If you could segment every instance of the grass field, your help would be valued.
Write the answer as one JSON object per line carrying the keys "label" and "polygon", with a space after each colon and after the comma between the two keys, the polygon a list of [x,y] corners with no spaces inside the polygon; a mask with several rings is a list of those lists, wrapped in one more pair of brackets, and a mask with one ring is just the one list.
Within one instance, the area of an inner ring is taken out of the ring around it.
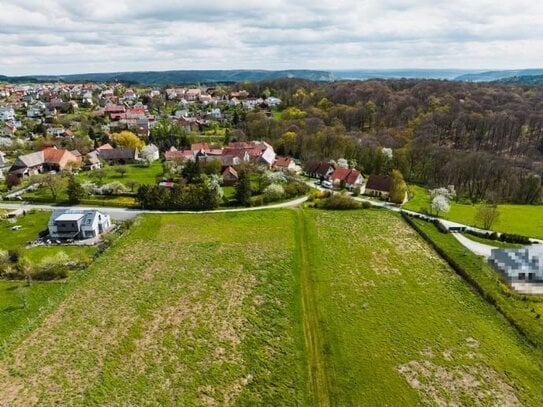
{"label": "grass field", "polygon": [[[499,232],[510,233],[543,239],[543,205],[528,205],[500,204],[498,207],[500,216],[491,229]],[[476,224],[475,217],[478,205],[469,205],[452,202],[450,212],[440,215],[440,217],[465,224],[481,227],[482,225]],[[406,209],[421,212],[428,209],[430,200],[429,191],[422,187],[415,185],[410,185],[409,187],[413,197],[402,207]]]}
{"label": "grass field", "polygon": [[0,361],[0,405],[142,405],[221,405],[359,405],[363,406],[458,405],[543,405],[541,354],[533,348],[490,306],[470,289],[399,216],[380,210],[337,212],[299,209],[204,215],[146,215],[89,268],[66,297],[24,341],[13,346]]}
{"label": "grass field", "polygon": [[543,393],[537,384],[543,377],[542,365],[539,352],[536,360],[533,351],[492,307],[479,298],[411,229],[393,214],[373,210],[350,212],[306,212],[308,247],[311,255],[310,266],[323,340],[321,353],[325,359],[330,382],[332,405],[396,406],[431,405],[513,405],[517,403],[536,406],[543,404]]}
{"label": "grass field", "polygon": [[[126,185],[130,180],[142,184],[156,185],[157,177],[161,177],[163,170],[161,161],[154,161],[149,167],[145,167],[135,164],[130,164],[125,166],[127,170],[125,175],[121,177],[115,170],[115,166],[106,166],[107,176],[102,180],[102,184],[107,184],[113,182],[120,182]],[[77,175],[77,179],[81,182],[90,181],[88,182],[98,183],[96,179],[92,177],[92,171],[82,171]]]}
{"label": "grass field", "polygon": [[[57,282],[34,282],[30,287],[24,282],[4,281],[0,280],[0,355],[2,352],[4,343],[10,338],[14,337],[19,331],[23,331],[32,324],[35,319],[39,317],[41,309],[48,303],[49,299],[54,297],[63,286],[63,283]],[[3,401],[0,395],[0,403]]]}
{"label": "grass field", "polygon": [[[46,211],[35,211],[23,216],[21,216],[13,220],[4,219],[0,220],[0,249],[5,250],[20,250],[22,255],[28,258],[32,263],[37,264],[46,257],[55,255],[62,251],[72,259],[78,261],[85,261],[91,258],[96,251],[96,247],[92,246],[55,246],[26,248],[27,243],[38,238],[40,232],[47,229],[47,224],[52,212]],[[21,230],[10,230],[13,225],[21,225]]]}
{"label": "grass field", "polygon": [[243,404],[248,405],[309,404],[307,400],[305,365],[298,298],[298,281],[293,230],[294,219],[292,212],[267,211],[259,213],[176,216],[170,215],[144,217],[130,234],[121,238],[114,247],[91,266],[79,287],[7,359],[0,361],[0,393],[7,404],[56,404],[137,405],[146,399],[150,404],[183,405]]}

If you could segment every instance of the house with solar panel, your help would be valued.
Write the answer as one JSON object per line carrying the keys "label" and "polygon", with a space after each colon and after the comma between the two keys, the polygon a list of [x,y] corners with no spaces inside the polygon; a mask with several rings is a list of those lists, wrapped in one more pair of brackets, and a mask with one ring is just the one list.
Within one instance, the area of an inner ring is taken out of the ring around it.
{"label": "house with solar panel", "polygon": [[493,249],[489,258],[489,264],[500,273],[505,280],[511,285],[520,284],[526,284],[543,285],[543,245],[534,245],[516,249]]}
{"label": "house with solar panel", "polygon": [[111,229],[111,221],[110,216],[97,210],[83,209],[70,209],[61,211],[54,211],[49,220],[48,225],[49,234],[50,238],[60,240],[76,240],[91,239],[99,236]]}

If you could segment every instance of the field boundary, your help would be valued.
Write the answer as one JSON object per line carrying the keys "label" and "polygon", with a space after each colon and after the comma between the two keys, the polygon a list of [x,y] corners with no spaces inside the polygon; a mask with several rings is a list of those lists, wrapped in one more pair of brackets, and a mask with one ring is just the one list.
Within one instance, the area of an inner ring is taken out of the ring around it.
{"label": "field boundary", "polygon": [[323,345],[319,323],[319,316],[318,307],[316,303],[311,273],[306,226],[306,220],[302,209],[298,209],[296,221],[297,228],[296,233],[296,243],[298,248],[301,295],[302,314],[304,338],[308,356],[310,386],[313,399],[314,405],[319,406],[331,406],[331,399],[330,395],[331,391],[330,379],[326,367],[326,363],[322,354]]}

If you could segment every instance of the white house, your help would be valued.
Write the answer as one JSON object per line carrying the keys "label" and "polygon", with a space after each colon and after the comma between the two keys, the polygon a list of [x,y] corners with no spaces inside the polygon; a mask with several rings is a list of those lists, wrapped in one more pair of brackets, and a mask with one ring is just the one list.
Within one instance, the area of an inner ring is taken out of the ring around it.
{"label": "white house", "polygon": [[52,239],[88,239],[96,237],[108,231],[112,227],[110,216],[101,212],[96,210],[74,209],[70,209],[65,211],[54,211],[49,220],[48,225],[49,234]]}
{"label": "white house", "polygon": [[15,119],[15,112],[12,106],[7,106],[5,107],[0,107],[0,121],[11,121]]}

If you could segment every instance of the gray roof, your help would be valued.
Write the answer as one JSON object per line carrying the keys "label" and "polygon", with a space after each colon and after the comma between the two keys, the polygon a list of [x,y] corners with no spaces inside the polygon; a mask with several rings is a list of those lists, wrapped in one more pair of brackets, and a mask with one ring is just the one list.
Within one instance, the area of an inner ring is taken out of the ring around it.
{"label": "gray roof", "polygon": [[40,165],[44,163],[44,155],[43,151],[38,151],[40,152],[35,152],[28,154],[19,156],[18,158],[14,164],[14,166],[18,166],[19,162],[23,164],[27,167],[32,167]]}
{"label": "gray roof", "polygon": [[85,209],[70,209],[66,210],[57,210],[53,211],[48,223],[51,227],[58,218],[59,221],[68,220],[75,220],[76,217],[78,221],[82,216],[83,218],[81,224],[84,225],[88,225],[92,224],[95,217],[99,215],[107,216],[101,212],[97,210]]}
{"label": "gray roof", "polygon": [[137,155],[136,154],[136,150],[132,148],[114,148],[116,149],[111,149],[99,150],[98,155],[99,153],[99,158],[106,160],[118,160],[125,159],[123,160],[135,159]]}
{"label": "gray roof", "polygon": [[532,272],[535,276],[534,280],[543,281],[543,245],[536,245],[532,246],[529,246],[518,249],[493,249],[490,257],[488,261],[505,274],[510,279],[517,279],[519,273],[524,273],[527,275]]}

